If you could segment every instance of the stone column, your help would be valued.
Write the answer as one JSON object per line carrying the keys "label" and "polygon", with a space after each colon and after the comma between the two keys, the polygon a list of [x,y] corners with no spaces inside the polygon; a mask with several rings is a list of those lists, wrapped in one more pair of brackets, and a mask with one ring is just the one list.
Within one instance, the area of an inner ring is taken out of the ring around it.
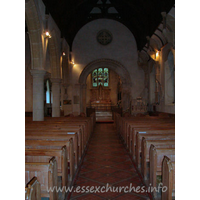
{"label": "stone column", "polygon": [[57,78],[53,78],[51,79],[52,85],[52,102],[53,100],[52,105],[52,117],[60,117],[60,89],[61,89],[60,85],[61,83],[61,79]]}
{"label": "stone column", "polygon": [[156,101],[156,103],[160,103],[161,91],[161,84],[160,86],[161,82],[160,71],[160,66],[159,62],[155,62],[155,66],[156,78],[156,92],[154,93],[156,93],[155,97]]}
{"label": "stone column", "polygon": [[30,70],[31,74],[33,77],[33,121],[43,121],[44,119],[44,76],[46,73],[46,71],[42,70]]}
{"label": "stone column", "polygon": [[87,84],[82,84],[84,85],[81,85],[80,89],[81,89],[80,93],[81,97],[80,100],[81,98],[80,107],[80,111],[85,113],[86,115],[86,105],[87,101],[86,103],[86,98]]}
{"label": "stone column", "polygon": [[130,89],[128,84],[124,84],[123,82],[122,87],[122,105],[123,111],[130,112],[129,107],[130,109]]}

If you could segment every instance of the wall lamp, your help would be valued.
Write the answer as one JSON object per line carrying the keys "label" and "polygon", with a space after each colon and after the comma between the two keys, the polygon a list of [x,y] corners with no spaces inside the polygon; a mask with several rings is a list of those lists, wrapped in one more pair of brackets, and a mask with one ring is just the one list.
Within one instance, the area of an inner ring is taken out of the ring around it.
{"label": "wall lamp", "polygon": [[47,38],[51,38],[51,36],[49,32],[50,31],[45,31],[45,37]]}

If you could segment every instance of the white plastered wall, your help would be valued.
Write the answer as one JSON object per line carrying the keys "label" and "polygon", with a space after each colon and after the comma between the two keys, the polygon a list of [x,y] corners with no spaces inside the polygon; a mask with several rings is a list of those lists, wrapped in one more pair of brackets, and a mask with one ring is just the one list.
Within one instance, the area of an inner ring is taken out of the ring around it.
{"label": "white plastered wall", "polygon": [[[130,88],[131,98],[134,99],[139,96],[140,96],[144,88],[144,71],[138,67],[137,62],[138,58],[137,47],[135,39],[133,35],[127,27],[120,23],[116,21],[107,19],[99,19],[91,22],[82,27],[77,34],[73,42],[72,49],[72,59],[76,65],[72,69],[72,79],[71,83],[73,87],[72,89],[73,96],[80,95],[80,88],[78,91],[79,78],[82,71],[89,63],[99,59],[111,59],[117,61],[123,65],[126,69],[130,75],[131,79],[131,84]],[[98,43],[96,38],[98,32],[103,29],[106,29],[112,33],[113,39],[111,43],[105,46]],[[78,105],[73,105],[73,110],[76,110],[78,113],[79,108]]]}

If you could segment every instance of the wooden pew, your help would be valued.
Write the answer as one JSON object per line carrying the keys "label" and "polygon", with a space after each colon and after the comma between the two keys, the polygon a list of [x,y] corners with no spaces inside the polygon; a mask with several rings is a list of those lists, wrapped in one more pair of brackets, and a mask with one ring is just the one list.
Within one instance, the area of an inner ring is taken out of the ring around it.
{"label": "wooden pew", "polygon": [[128,138],[129,136],[130,138],[133,130],[133,128],[144,128],[157,126],[168,125],[166,124],[170,125],[174,124],[172,122],[168,122],[161,120],[153,120],[148,118],[142,119],[144,120],[139,119],[135,119],[134,118],[130,119],[124,119],[122,120],[123,124],[123,126],[122,135],[126,144],[129,145]]}
{"label": "wooden pew", "polygon": [[50,187],[51,188],[57,187],[58,182],[57,181],[57,165],[55,157],[52,157],[49,161],[48,163],[25,163],[25,183],[29,182],[30,179],[37,174],[37,178],[41,185],[41,197],[49,197],[50,200],[58,200],[58,193],[55,191],[57,190],[49,191]]}
{"label": "wooden pew", "polygon": [[63,123],[63,124],[54,123],[40,122],[41,123],[37,123],[37,127],[35,124],[29,124],[25,126],[25,130],[26,132],[35,131],[40,131],[38,130],[44,131],[46,132],[50,130],[55,131],[60,131],[64,132],[65,131],[69,133],[70,132],[75,132],[77,133],[78,143],[79,160],[81,159],[81,155],[82,155],[84,151],[84,147],[86,143],[85,140],[86,140],[86,136],[85,136],[82,128],[76,125],[71,125],[69,126]]}
{"label": "wooden pew", "polygon": [[37,177],[33,177],[26,185],[25,190],[25,200],[41,200],[41,187],[39,181],[38,182]]}
{"label": "wooden pew", "polygon": [[139,126],[133,127],[132,128],[130,136],[130,142],[129,140],[130,146],[130,150],[129,150],[134,160],[137,158],[135,158],[136,152],[135,154],[136,144],[136,135],[138,132],[141,133],[159,133],[160,130],[166,130],[166,133],[171,133],[173,131],[174,133],[175,129],[174,126],[170,126],[166,124],[167,125],[159,124],[160,125],[156,124],[157,125],[152,125],[144,126],[146,125],[142,126],[140,124],[140,128]]}
{"label": "wooden pew", "polygon": [[[67,151],[66,146],[64,146],[60,149],[26,149],[25,152],[25,162],[47,162],[53,155],[56,159],[57,165],[57,175],[62,177],[62,188],[63,186],[67,187],[68,185],[68,168],[67,155]],[[63,191],[63,198],[65,195],[65,191]]]}
{"label": "wooden pew", "polygon": [[55,141],[68,141],[71,137],[73,140],[74,146],[75,164],[75,169],[77,169],[78,163],[78,146],[77,133],[73,132],[75,133],[72,132],[72,134],[69,134],[64,131],[42,131],[38,130],[40,131],[26,131],[25,138],[26,139],[38,140]]}
{"label": "wooden pew", "polygon": [[[151,145],[150,148],[150,183],[152,186],[153,187],[157,187],[157,176],[161,176],[162,174],[162,163],[164,156],[167,156],[170,160],[175,161],[175,150],[174,148],[168,149],[170,148],[157,148],[153,145]],[[155,191],[152,192],[152,193],[155,199],[156,198],[160,195]]]}
{"label": "wooden pew", "polygon": [[122,123],[122,136],[126,144],[129,145],[128,139],[130,139],[127,137],[131,137],[132,129],[132,128],[141,127],[139,128],[145,127],[143,128],[150,126],[150,127],[155,126],[171,126],[175,126],[175,124],[174,120],[170,119],[166,120],[167,119],[162,119],[148,116],[144,118],[139,117],[141,118],[134,117],[124,118],[121,119]]}
{"label": "wooden pew", "polygon": [[170,200],[175,199],[175,162],[170,160],[167,156],[164,156],[162,164],[162,180],[163,186],[167,187],[167,191],[163,192],[162,193],[162,200]]}
{"label": "wooden pew", "polygon": [[147,165],[149,166],[149,152],[151,144],[152,144],[157,148],[175,148],[175,140],[157,140],[150,138],[146,139],[148,138],[143,137],[142,139],[141,150],[141,172],[144,180],[148,185],[147,181],[149,178],[149,167],[147,167]]}
{"label": "wooden pew", "polygon": [[25,148],[28,149],[46,149],[44,150],[51,149],[57,149],[59,150],[66,147],[67,149],[67,161],[69,168],[67,175],[68,173],[68,185],[70,185],[75,173],[75,164],[74,152],[73,139],[71,138],[72,139],[61,141],[55,141],[37,140],[32,140],[26,139],[25,142]]}
{"label": "wooden pew", "polygon": [[67,124],[67,123],[70,124],[83,125],[85,127],[85,131],[87,134],[87,139],[89,139],[89,137],[93,131],[94,128],[90,117],[68,117],[70,118],[66,117],[54,117],[52,118],[45,118],[45,121],[54,122],[56,121],[60,123],[63,122]]}
{"label": "wooden pew", "polygon": [[136,165],[139,170],[141,166],[140,164],[141,162],[140,158],[141,148],[142,137],[145,137],[146,139],[159,140],[157,139],[162,140],[173,140],[175,139],[175,135],[174,130],[154,130],[150,131],[145,132],[147,133],[143,132],[138,132],[136,135],[136,144],[135,159]]}

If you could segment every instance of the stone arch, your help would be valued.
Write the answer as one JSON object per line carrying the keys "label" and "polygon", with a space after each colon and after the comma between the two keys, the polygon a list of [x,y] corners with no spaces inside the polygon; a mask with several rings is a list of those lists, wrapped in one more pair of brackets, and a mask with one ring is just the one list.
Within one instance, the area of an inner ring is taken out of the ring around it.
{"label": "stone arch", "polygon": [[90,63],[85,67],[80,75],[79,79],[79,83],[81,88],[81,92],[80,97],[81,98],[80,105],[80,110],[81,112],[85,112],[86,110],[86,83],[87,77],[95,68],[106,67],[116,72],[120,77],[122,81],[122,104],[123,110],[127,110],[130,106],[131,95],[130,91],[131,87],[132,84],[130,75],[127,70],[122,64],[117,61],[110,59],[99,59]]}
{"label": "stone arch", "polygon": [[83,70],[79,78],[79,83],[81,84],[85,84],[86,82],[87,76],[96,68],[104,67],[106,66],[110,69],[114,71],[119,75],[121,79],[123,84],[130,85],[131,85],[131,79],[130,75],[127,70],[122,64],[117,61],[110,59],[99,59],[89,63]]}
{"label": "stone arch", "polygon": [[31,51],[31,69],[36,69],[43,70],[44,68],[43,49],[42,27],[42,23],[39,17],[39,15],[37,7],[34,0],[30,0],[28,1],[26,0],[25,3],[25,18],[27,25],[29,34]]}

